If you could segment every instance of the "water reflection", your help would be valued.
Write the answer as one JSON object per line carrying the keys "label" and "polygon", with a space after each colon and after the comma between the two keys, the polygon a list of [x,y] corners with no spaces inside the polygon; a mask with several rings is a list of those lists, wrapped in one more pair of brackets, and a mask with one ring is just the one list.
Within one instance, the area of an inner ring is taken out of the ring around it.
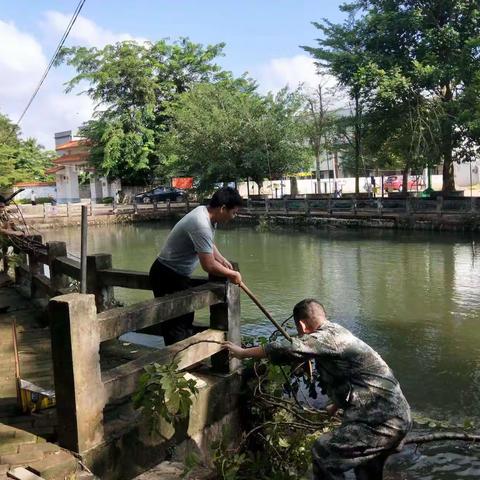
{"label": "water reflection", "polygon": [[[478,238],[444,233],[375,231],[256,232],[250,227],[217,231],[217,243],[226,256],[239,262],[245,282],[279,321],[288,317],[294,304],[304,297],[316,297],[324,303],[331,319],[344,325],[377,349],[395,371],[414,410],[424,415],[448,420],[453,423],[463,422],[463,418],[473,418],[480,424],[480,294],[480,251]],[[170,225],[159,223],[91,228],[89,234],[89,253],[112,252],[114,267],[147,271],[161,247]],[[466,479],[480,478],[478,451],[466,450],[466,446],[442,447],[421,448],[422,455],[429,451],[428,460],[420,456],[414,465],[403,453],[394,463],[408,462],[408,471],[399,478]],[[242,297],[243,332],[250,334],[268,334],[273,330],[256,308],[246,297]],[[79,252],[79,231],[65,229],[47,233],[47,237],[58,240],[66,240],[72,250]],[[149,292],[121,290],[115,294],[128,303],[151,297]],[[461,462],[469,462],[468,468]]]}

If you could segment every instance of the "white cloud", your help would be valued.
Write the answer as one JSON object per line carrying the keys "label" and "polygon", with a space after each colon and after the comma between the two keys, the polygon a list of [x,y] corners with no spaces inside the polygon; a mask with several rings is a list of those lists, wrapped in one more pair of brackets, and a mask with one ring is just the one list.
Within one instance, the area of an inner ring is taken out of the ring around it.
{"label": "white cloud", "polygon": [[[7,115],[12,121],[16,122],[30,98],[47,65],[49,57],[52,53],[52,45],[56,45],[71,16],[53,11],[45,12],[43,24],[45,35],[40,39],[22,30],[12,22],[0,21],[0,44],[4,46],[0,50],[0,112]],[[47,148],[54,148],[54,132],[73,129],[74,134],[81,124],[91,118],[93,111],[93,102],[85,95],[78,96],[74,93],[64,94],[65,82],[73,76],[73,70],[61,67],[50,71],[44,83],[20,125],[23,137],[34,137]],[[99,26],[87,18],[79,16],[69,35],[67,43],[101,47],[108,43],[126,40],[146,41],[141,38],[136,38],[127,33],[114,33]],[[43,44],[49,44],[48,49],[43,49]]]}
{"label": "white cloud", "polygon": [[269,91],[276,92],[287,85],[292,89],[296,88],[300,84],[304,84],[306,89],[315,88],[320,83],[325,84],[329,87],[333,87],[336,83],[332,76],[327,75],[319,76],[317,72],[317,68],[312,58],[306,55],[297,55],[293,57],[276,58],[272,59],[266,64],[257,67],[253,69],[253,76],[258,81],[260,90],[265,92]]}
{"label": "white cloud", "polygon": [[12,22],[7,23],[0,20],[0,44],[2,47],[0,50],[0,108],[2,107],[4,99],[14,96],[22,95],[33,90],[35,86],[38,82],[42,72],[46,66],[47,61],[42,51],[41,45],[36,41],[34,37],[26,33],[21,32]]}
{"label": "white cloud", "polygon": [[[108,44],[112,44],[121,41],[130,40],[134,40],[141,43],[147,39],[132,36],[128,33],[115,33],[101,27],[94,22],[80,15],[77,18],[75,23],[70,32],[68,39],[68,44],[73,45],[80,45],[88,47],[102,47]],[[71,18],[71,14],[66,14],[56,11],[47,11],[44,15],[44,20],[40,23],[45,31],[58,37],[63,34]]]}

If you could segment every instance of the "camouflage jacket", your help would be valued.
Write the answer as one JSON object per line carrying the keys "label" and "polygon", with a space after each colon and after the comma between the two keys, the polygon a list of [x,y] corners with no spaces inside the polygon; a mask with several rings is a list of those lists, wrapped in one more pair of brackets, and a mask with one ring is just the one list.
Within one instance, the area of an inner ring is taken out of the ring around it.
{"label": "camouflage jacket", "polygon": [[314,360],[318,379],[322,388],[336,405],[345,410],[344,421],[360,421],[375,424],[383,423],[394,417],[410,423],[410,408],[392,371],[378,353],[343,327],[335,323],[327,322],[314,333],[294,338],[292,343],[285,340],[266,344],[265,349],[266,356],[274,363],[289,363],[296,361]]}

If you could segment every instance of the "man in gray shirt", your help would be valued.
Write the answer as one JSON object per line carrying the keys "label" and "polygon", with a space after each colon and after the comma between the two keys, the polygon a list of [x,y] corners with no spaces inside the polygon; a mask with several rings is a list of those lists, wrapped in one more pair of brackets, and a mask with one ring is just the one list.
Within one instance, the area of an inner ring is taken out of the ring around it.
{"label": "man in gray shirt", "polygon": [[411,426],[410,408],[392,371],[377,352],[340,325],[328,321],[323,306],[314,299],[305,299],[294,307],[294,319],[299,335],[291,341],[272,342],[263,347],[242,348],[230,342],[224,342],[224,346],[237,358],[268,358],[275,363],[288,363],[294,361],[314,360],[320,384],[333,403],[326,410],[333,415],[340,408],[344,410],[341,426],[331,433],[321,435],[316,441],[312,449],[314,480],[344,480],[344,472],[353,468],[358,480],[381,480],[384,462],[391,450],[399,446]]}
{"label": "man in gray shirt", "polygon": [[[153,264],[150,270],[150,279],[154,296],[158,297],[190,288],[192,284],[190,277],[199,263],[207,273],[226,278],[233,283],[241,284],[241,276],[223,256],[218,250],[214,243],[215,224],[220,223],[226,223],[235,217],[243,201],[237,190],[229,187],[224,187],[215,192],[207,206],[199,206],[183,217],[172,229],[158,257]],[[170,345],[190,336],[193,334],[193,328],[194,312],[161,323],[160,330],[151,327],[146,331],[163,335],[166,346]]]}

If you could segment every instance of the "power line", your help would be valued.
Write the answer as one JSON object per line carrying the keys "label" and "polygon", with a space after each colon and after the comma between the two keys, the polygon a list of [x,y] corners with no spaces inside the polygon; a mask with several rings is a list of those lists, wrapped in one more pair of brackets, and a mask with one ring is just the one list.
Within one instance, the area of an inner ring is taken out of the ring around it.
{"label": "power line", "polygon": [[22,113],[19,118],[16,124],[17,125],[20,123],[29,108],[36,96],[47,76],[56,59],[78,16],[86,0],[80,0],[60,41],[51,59],[38,84],[34,92]]}

